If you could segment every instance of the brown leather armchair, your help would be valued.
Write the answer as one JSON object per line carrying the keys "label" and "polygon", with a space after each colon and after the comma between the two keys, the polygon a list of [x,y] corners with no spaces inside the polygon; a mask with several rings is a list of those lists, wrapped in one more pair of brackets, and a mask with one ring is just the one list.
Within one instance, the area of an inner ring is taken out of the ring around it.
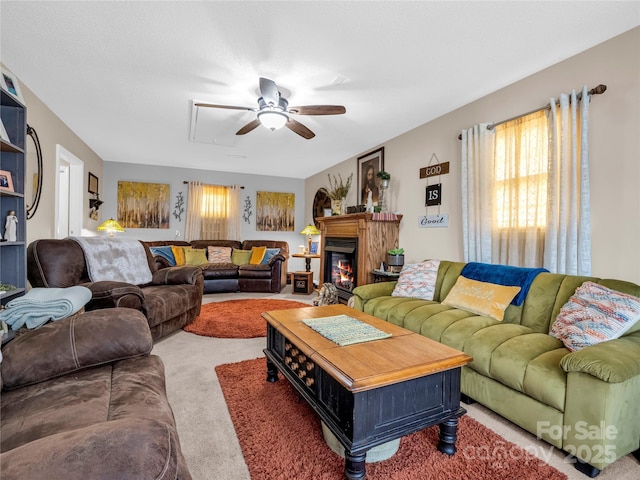
{"label": "brown leather armchair", "polygon": [[154,341],[188,324],[199,315],[202,301],[204,279],[200,268],[192,266],[174,267],[158,270],[155,261],[148,248],[142,241],[152,275],[152,280],[149,284],[139,285],[113,281],[104,281],[92,282],[89,277],[84,252],[78,243],[71,239],[43,239],[32,242],[27,248],[27,269],[28,279],[33,287],[55,287],[64,288],[76,285],[87,286],[92,292],[92,298],[84,309],[88,311],[107,308],[124,307],[137,309],[145,314]]}

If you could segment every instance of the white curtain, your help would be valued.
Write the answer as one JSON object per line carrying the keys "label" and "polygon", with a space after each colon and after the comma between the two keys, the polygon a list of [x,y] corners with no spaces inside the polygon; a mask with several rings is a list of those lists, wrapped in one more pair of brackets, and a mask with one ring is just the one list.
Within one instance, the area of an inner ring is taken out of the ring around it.
{"label": "white curtain", "polygon": [[476,262],[491,263],[492,257],[492,229],[493,179],[494,141],[495,133],[487,128],[488,124],[484,123],[462,131],[462,163],[461,167],[462,183],[463,246],[465,262]]}
{"label": "white curtain", "polygon": [[[569,95],[561,93],[558,106],[549,110],[549,131],[550,143],[549,166],[548,217],[545,241],[544,266],[553,272],[582,275],[591,275],[591,237],[589,189],[588,142],[588,115],[589,98],[586,86],[582,90],[581,102],[578,101],[575,90]],[[550,105],[554,106],[556,102],[552,97]],[[578,102],[581,109],[578,114]]]}
{"label": "white curtain", "polygon": [[188,197],[186,214],[185,235],[185,241],[197,240],[201,239],[202,223],[201,210],[202,212],[203,191],[203,187],[202,183],[195,181],[190,181],[188,185]]}
{"label": "white curtain", "polygon": [[229,200],[228,204],[229,208],[228,213],[228,239],[240,241],[241,239],[241,218],[240,191],[241,187],[238,185],[233,185],[229,190]]}

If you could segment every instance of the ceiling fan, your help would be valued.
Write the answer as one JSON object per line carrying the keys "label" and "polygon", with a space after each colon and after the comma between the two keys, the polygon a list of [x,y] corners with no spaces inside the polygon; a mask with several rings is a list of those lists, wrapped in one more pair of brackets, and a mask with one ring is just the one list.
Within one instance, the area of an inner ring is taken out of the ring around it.
{"label": "ceiling fan", "polygon": [[236,135],[243,135],[255,129],[261,124],[272,130],[278,129],[284,126],[306,139],[314,138],[315,134],[308,128],[294,119],[289,115],[330,115],[343,114],[347,111],[344,106],[330,105],[316,105],[289,107],[286,99],[282,97],[275,82],[269,79],[261,77],[259,82],[261,95],[258,99],[258,108],[202,103],[194,103],[198,107],[205,107],[252,111],[257,112],[257,118],[253,120],[236,132]]}

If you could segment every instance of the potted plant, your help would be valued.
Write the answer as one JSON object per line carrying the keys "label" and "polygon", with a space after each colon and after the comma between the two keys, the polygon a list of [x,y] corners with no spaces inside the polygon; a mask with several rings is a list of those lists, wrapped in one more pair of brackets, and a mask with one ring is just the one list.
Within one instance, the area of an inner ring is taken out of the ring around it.
{"label": "potted plant", "polygon": [[394,248],[387,251],[387,263],[389,271],[394,272],[399,272],[402,268],[404,264],[404,248]]}
{"label": "potted plant", "polygon": [[380,184],[382,188],[386,188],[388,187],[391,176],[389,173],[383,170],[379,170],[376,176],[381,179],[380,180]]}
{"label": "potted plant", "polygon": [[346,210],[346,199],[351,187],[353,174],[352,172],[344,183],[341,174],[335,175],[328,174],[329,184],[328,194],[332,201],[332,209],[334,214],[341,214],[344,206]]}

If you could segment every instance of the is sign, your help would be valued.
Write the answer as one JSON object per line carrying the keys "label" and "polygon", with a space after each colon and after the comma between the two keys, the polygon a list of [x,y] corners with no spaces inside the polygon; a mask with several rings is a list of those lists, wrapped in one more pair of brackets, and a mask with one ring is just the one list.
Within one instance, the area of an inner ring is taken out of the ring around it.
{"label": "is sign", "polygon": [[433,184],[435,185],[430,185],[426,187],[426,200],[425,205],[430,206],[441,205],[441,184]]}

